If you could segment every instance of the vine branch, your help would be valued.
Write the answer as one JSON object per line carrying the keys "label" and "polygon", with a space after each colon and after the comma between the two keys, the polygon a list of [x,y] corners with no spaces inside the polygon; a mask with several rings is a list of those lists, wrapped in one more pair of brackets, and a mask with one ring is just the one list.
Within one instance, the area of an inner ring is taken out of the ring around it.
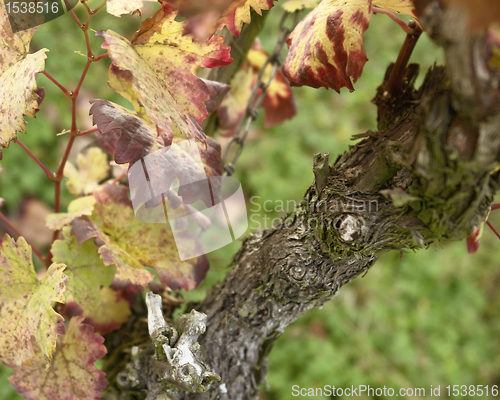
{"label": "vine branch", "polygon": [[50,180],[54,181],[55,179],[55,174],[46,167],[30,149],[18,138],[15,141],[39,166],[40,166]]}

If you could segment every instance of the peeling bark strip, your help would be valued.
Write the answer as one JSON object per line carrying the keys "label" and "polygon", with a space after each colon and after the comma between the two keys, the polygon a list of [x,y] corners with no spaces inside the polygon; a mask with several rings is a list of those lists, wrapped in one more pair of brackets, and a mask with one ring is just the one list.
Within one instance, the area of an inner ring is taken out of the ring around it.
{"label": "peeling bark strip", "polygon": [[[498,165],[500,145],[500,126],[498,82],[500,71],[490,70],[486,64],[486,42],[484,37],[466,37],[466,19],[454,10],[442,11],[434,1],[423,17],[423,24],[446,52],[448,68],[436,67],[429,71],[421,88],[417,92],[412,87],[418,71],[417,65],[389,67],[386,77],[374,100],[379,110],[379,131],[366,133],[363,140],[325,169],[323,156],[316,157],[316,181],[306,192],[303,205],[290,217],[293,223],[282,224],[250,235],[234,258],[234,267],[224,280],[213,288],[199,310],[207,315],[207,332],[200,337],[201,352],[210,370],[222,376],[204,393],[169,392],[169,399],[199,399],[248,400],[257,398],[259,387],[265,380],[268,354],[285,327],[306,311],[332,298],[342,286],[369,269],[380,255],[388,251],[423,248],[442,241],[464,239],[485,217],[499,183]],[[333,209],[324,206],[336,202],[340,204],[354,200],[368,202],[376,201],[379,210]],[[155,399],[159,393],[155,374],[145,376],[149,399]],[[394,93],[385,85],[389,81],[393,87],[394,74],[402,78]],[[306,224],[312,219],[329,223]],[[154,370],[147,368],[137,373]],[[152,363],[151,357],[144,362]]]}

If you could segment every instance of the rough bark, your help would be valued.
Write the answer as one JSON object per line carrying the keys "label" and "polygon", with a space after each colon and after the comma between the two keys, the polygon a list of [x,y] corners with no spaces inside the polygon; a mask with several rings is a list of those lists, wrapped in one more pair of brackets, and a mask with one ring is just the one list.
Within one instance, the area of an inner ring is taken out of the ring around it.
{"label": "rough bark", "polygon": [[[223,282],[215,286],[197,310],[207,315],[207,329],[199,341],[204,361],[211,371],[222,376],[205,394],[163,389],[155,371],[151,349],[144,351],[135,366],[130,364],[127,371],[139,374],[141,384],[131,391],[142,398],[250,400],[258,397],[259,386],[265,381],[268,354],[284,329],[306,311],[331,299],[341,287],[369,269],[380,255],[388,251],[424,248],[448,240],[463,240],[485,219],[499,182],[497,167],[500,158],[499,71],[488,68],[487,39],[485,35],[467,36],[465,17],[456,10],[440,10],[438,2],[430,2],[422,18],[426,29],[445,51],[448,68],[434,67],[428,72],[421,88],[417,91],[412,87],[419,68],[415,65],[406,66],[407,56],[402,53],[396,65],[391,66],[374,100],[378,107],[378,131],[360,135],[363,139],[329,166],[327,155],[316,155],[314,162],[315,181],[307,191],[300,207],[281,224],[250,234],[234,258],[234,266]],[[405,46],[411,46],[411,36]]]}

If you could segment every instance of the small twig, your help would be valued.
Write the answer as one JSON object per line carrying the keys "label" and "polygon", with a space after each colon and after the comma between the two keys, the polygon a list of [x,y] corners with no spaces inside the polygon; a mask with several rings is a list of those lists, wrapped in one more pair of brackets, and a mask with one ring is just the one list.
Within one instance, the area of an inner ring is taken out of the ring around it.
{"label": "small twig", "polygon": [[95,128],[87,129],[89,130],[79,131],[77,132],[76,136],[84,136],[95,132],[99,130],[98,129],[96,126]]}
{"label": "small twig", "polygon": [[53,172],[48,169],[28,147],[25,144],[24,145],[18,137],[15,141],[42,169],[50,180],[54,181],[55,180],[55,176]]}
{"label": "small twig", "polygon": [[108,57],[108,55],[110,54],[107,53],[103,54],[99,56],[93,58],[92,61],[95,62],[107,57]]}
{"label": "small twig", "polygon": [[128,175],[125,172],[123,173],[117,177],[112,181],[112,184],[116,184]]}
{"label": "small twig", "polygon": [[411,35],[415,33],[415,31],[414,27],[407,25],[405,22],[395,15],[390,11],[382,8],[374,7],[372,8],[374,14],[383,14],[388,16],[399,25],[400,25],[403,30],[408,34]]}
{"label": "small twig", "polygon": [[69,91],[54,78],[48,73],[46,71],[42,71],[42,73],[58,87],[62,90],[65,95],[69,97]]}
{"label": "small twig", "polygon": [[392,96],[395,97],[401,89],[401,82],[406,71],[406,67],[417,42],[422,32],[422,31],[415,21],[411,20],[409,23],[413,33],[407,35],[398,55],[398,57],[390,72],[390,74],[384,85],[385,90]]}
{"label": "small twig", "polygon": [[94,14],[104,7],[106,5],[106,1],[103,2],[103,3],[94,10],[91,10],[91,13]]}
{"label": "small twig", "polygon": [[486,221],[486,223],[499,239],[500,239],[500,235],[497,231],[492,225],[489,221]]}
{"label": "small twig", "polygon": [[[72,100],[74,97],[75,101],[79,93],[79,91],[88,71],[89,68],[92,63],[92,59],[90,58],[89,57],[85,66],[77,86],[72,93]],[[92,56],[87,56],[90,57]]]}
{"label": "small twig", "polygon": [[78,24],[80,26],[82,26],[82,24],[81,22],[74,11],[70,5],[67,0],[64,0],[65,3],[68,10],[70,10],[70,12],[75,20]]}
{"label": "small twig", "polygon": [[0,219],[2,219],[9,229],[10,228],[18,237],[23,237],[30,246],[32,250],[37,256],[40,260],[41,262],[45,264],[45,259],[43,255],[21,234],[2,212],[0,212]]}

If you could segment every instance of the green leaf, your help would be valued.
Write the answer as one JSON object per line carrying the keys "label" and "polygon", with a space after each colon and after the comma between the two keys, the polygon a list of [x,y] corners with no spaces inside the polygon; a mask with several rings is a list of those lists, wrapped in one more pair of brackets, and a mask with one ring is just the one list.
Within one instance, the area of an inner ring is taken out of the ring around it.
{"label": "green leaf", "polygon": [[29,366],[25,365],[15,369],[15,374],[9,378],[11,384],[25,399],[50,400],[62,399],[69,400],[93,400],[101,399],[102,395],[101,391],[107,387],[107,381],[104,373],[94,366],[94,362],[103,357],[107,352],[103,337],[93,333],[93,327],[82,323],[84,317],[75,317],[70,320],[67,333],[59,340],[52,364],[46,369],[43,357],[39,353],[33,363]]}
{"label": "green leaf", "polygon": [[63,264],[54,263],[50,266],[44,278],[40,281],[35,272],[32,261],[31,248],[22,236],[16,242],[6,234],[0,244],[0,357],[5,364],[12,365],[19,365],[29,362],[35,357],[32,341],[33,337],[47,360],[51,361],[53,349],[55,349],[57,336],[65,332],[63,317],[54,311],[53,306],[54,302],[64,303],[65,282],[68,278],[62,272],[67,267]]}
{"label": "green leaf", "polygon": [[78,244],[75,236],[70,233],[72,227],[65,227],[62,232],[64,240],[56,240],[53,244],[51,250],[54,262],[63,263],[67,265],[65,273],[69,278],[66,284],[68,291],[76,302],[84,309],[91,312],[99,306],[101,286],[107,287],[112,283],[115,272],[114,267],[104,265],[98,254],[98,247],[91,241],[87,241],[81,244]]}

